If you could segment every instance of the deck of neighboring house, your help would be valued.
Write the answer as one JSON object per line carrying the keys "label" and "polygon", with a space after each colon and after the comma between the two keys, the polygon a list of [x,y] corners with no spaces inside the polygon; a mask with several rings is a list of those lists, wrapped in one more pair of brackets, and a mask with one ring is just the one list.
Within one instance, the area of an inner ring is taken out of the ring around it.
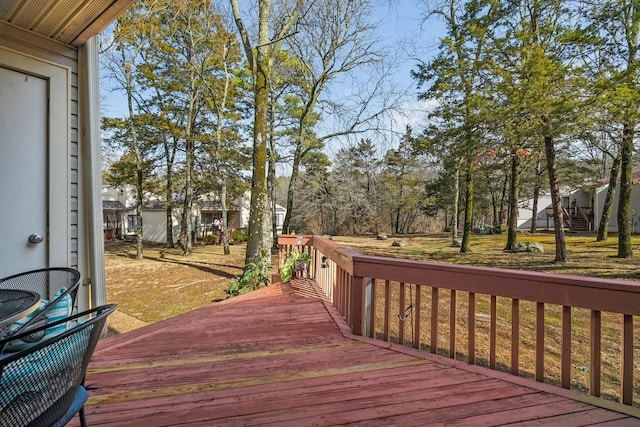
{"label": "deck of neighboring house", "polygon": [[560,425],[564,427],[583,425],[627,426],[640,425],[637,409],[611,403],[559,388],[422,352],[406,347],[353,335],[334,307],[318,295],[311,280],[297,279],[291,284],[278,284],[121,335],[105,339],[99,343],[87,377],[87,384],[95,388],[86,407],[87,421],[90,426],[220,426],[275,425],[279,426],[378,425],[382,426],[465,425]]}

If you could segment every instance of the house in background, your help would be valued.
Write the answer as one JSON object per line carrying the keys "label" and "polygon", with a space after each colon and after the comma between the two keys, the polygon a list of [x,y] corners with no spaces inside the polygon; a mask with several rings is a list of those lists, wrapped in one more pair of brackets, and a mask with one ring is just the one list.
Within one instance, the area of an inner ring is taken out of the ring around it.
{"label": "house in background", "polygon": [[278,234],[282,234],[282,227],[284,220],[287,211],[286,208],[276,203],[275,208],[275,221]]}
{"label": "house in background", "polygon": [[[138,218],[135,212],[135,200],[132,189],[126,186],[121,189],[105,184],[102,188],[103,222],[103,232],[106,240],[117,239],[135,239],[138,222]],[[199,196],[193,205],[192,212],[193,223],[191,224],[193,241],[204,240],[209,235],[217,236],[217,242],[221,241],[220,230],[220,224],[222,217],[222,205],[216,194],[208,193]],[[166,243],[167,237],[167,223],[166,204],[162,196],[150,193],[146,193],[142,213],[143,235],[144,241],[162,244]],[[230,237],[234,230],[248,227],[250,203],[250,194],[246,193],[227,206],[227,218]],[[181,230],[182,202],[177,198],[174,202],[172,221],[174,243],[178,242]],[[276,204],[276,221],[279,232],[287,210],[283,207]]]}
{"label": "house in background", "polygon": [[[581,232],[594,230],[594,220],[592,204],[589,194],[581,192],[583,190],[576,190],[564,189],[562,193],[562,200],[564,225],[567,230]],[[554,229],[554,219],[551,196],[547,195],[541,195],[538,200],[536,216],[538,229]],[[532,212],[533,200],[527,200],[519,204],[518,221],[518,229],[523,230],[529,230],[532,224],[532,220],[534,213]]]}
{"label": "house in background", "polygon": [[111,201],[103,200],[102,204],[103,220],[103,224],[104,240],[118,240],[123,238],[124,224],[124,216],[125,206],[119,201]]}
{"label": "house in background", "polygon": [[[132,189],[125,186],[122,190],[106,185],[102,188],[103,206],[103,226],[105,239],[123,239],[130,240],[135,238],[138,222],[137,216],[135,212],[135,202]],[[221,242],[220,229],[220,224],[222,217],[222,205],[216,194],[208,193],[198,197],[192,208],[192,241],[204,240],[209,235],[217,236],[217,241]],[[161,196],[149,193],[145,197],[142,213],[143,241],[161,244],[167,243],[167,223],[166,204]],[[230,237],[234,230],[248,228],[250,201],[250,193],[245,193],[227,206],[227,214],[228,228]],[[181,229],[182,203],[177,198],[174,202],[172,221],[174,243],[178,243]],[[284,207],[276,204],[276,225],[280,233],[286,211]],[[119,231],[117,226],[118,222],[122,225]]]}
{"label": "house in background", "polygon": [[127,231],[127,221],[126,208],[132,204],[133,197],[129,188],[121,189],[111,185],[103,185],[101,193],[102,195],[102,206],[103,232],[105,240],[116,240],[123,239]]}
{"label": "house in background", "polygon": [[[604,204],[609,185],[609,178],[605,178],[587,186],[583,189],[577,190],[573,195],[573,199],[576,200],[576,205],[582,208],[582,210],[589,209],[593,212],[593,217],[594,229],[597,229],[599,223],[602,217]],[[640,231],[640,167],[634,167],[632,173],[631,214],[632,228],[632,232]],[[608,224],[608,231],[613,232],[618,232],[618,222],[617,217],[618,213],[619,193],[619,180],[618,180]]]}
{"label": "house in background", "polygon": [[[588,183],[580,189],[567,190],[563,191],[562,201],[565,219],[565,226],[569,231],[584,232],[591,232],[596,231],[603,214],[604,203],[609,186],[609,177]],[[640,231],[640,167],[634,167],[632,174],[631,213],[632,232]],[[553,228],[553,215],[550,197],[544,196],[539,198],[538,221],[538,228]],[[518,229],[530,229],[532,214],[531,209],[532,201],[523,202],[519,210]],[[611,232],[618,232],[618,222],[619,184],[615,192],[607,229]]]}
{"label": "house in background", "polygon": [[521,230],[530,230],[532,224],[532,220],[535,215],[537,222],[537,228],[541,228],[550,229],[554,227],[553,216],[548,217],[546,208],[551,206],[551,197],[547,195],[540,195],[538,199],[537,210],[534,216],[533,207],[533,200],[529,200],[519,203],[518,216],[518,223],[517,228]]}
{"label": "house in background", "polygon": [[101,201],[98,48],[95,36],[131,4],[134,0],[91,1],[83,0],[2,0],[0,4],[0,183],[0,198],[10,206],[21,208],[0,210],[0,222],[3,228],[3,244],[0,248],[0,277],[37,268],[60,266],[77,268],[82,274],[83,284],[78,293],[78,308],[82,310],[105,303],[106,298],[104,274],[103,223]]}

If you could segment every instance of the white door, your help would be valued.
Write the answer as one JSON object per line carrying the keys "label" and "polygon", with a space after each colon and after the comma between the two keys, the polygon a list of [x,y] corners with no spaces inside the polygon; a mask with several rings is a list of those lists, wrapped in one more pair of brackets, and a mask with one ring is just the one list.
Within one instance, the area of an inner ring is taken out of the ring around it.
{"label": "white door", "polygon": [[48,81],[28,74],[0,67],[0,201],[0,278],[19,272],[48,266],[48,185],[47,181],[48,167]]}

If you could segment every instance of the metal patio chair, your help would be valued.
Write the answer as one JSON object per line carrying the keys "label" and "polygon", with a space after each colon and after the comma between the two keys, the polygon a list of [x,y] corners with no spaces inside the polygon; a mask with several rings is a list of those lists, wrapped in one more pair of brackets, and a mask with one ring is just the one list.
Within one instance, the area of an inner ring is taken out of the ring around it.
{"label": "metal patio chair", "polygon": [[[0,279],[0,289],[12,289],[27,290],[37,292],[46,303],[42,303],[40,307],[31,315],[13,326],[5,329],[0,334],[0,338],[6,338],[58,320],[63,317],[67,317],[73,313],[80,282],[80,272],[76,269],[64,267],[54,267],[34,270],[17,274]],[[24,338],[28,342],[35,342],[43,338],[44,330],[39,335],[35,334]],[[0,345],[0,354],[5,350],[5,346]],[[62,288],[67,289],[61,293]]]}
{"label": "metal patio chair", "polygon": [[[84,404],[89,396],[84,384],[84,379],[88,365],[100,336],[104,329],[107,318],[116,308],[115,303],[92,309],[53,323],[52,326],[70,321],[76,324],[72,328],[60,334],[42,341],[30,348],[13,353],[0,354],[0,426],[22,427],[63,426],[79,413],[81,425],[85,427]],[[12,337],[5,341],[20,339],[25,335],[49,327],[43,326]]]}

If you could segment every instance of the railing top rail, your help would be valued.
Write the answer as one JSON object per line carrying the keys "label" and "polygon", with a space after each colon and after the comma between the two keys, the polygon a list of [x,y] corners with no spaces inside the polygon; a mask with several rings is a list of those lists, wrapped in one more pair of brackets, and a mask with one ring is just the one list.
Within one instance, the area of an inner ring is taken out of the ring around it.
{"label": "railing top rail", "polygon": [[343,246],[330,240],[319,236],[307,235],[298,236],[296,235],[280,235],[277,242],[281,245],[289,245],[293,246],[302,245],[311,245],[334,262],[339,267],[351,274],[353,273],[353,257],[363,255],[352,249]]}
{"label": "railing top rail", "polygon": [[354,250],[342,247],[339,243],[314,235],[311,240],[312,245],[354,276],[396,281],[400,282],[473,292],[517,299],[635,315],[640,315],[640,283],[631,281],[527,271],[503,269],[499,268],[461,265],[364,255]]}

